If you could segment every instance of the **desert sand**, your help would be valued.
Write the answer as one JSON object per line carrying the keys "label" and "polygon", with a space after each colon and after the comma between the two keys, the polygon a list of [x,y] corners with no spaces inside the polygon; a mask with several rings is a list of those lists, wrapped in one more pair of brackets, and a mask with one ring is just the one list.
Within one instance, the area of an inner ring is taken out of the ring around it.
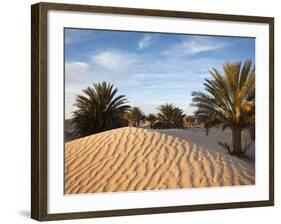
{"label": "desert sand", "polygon": [[216,143],[218,141],[224,139],[229,133],[216,130],[211,130],[209,136],[206,136],[204,130],[199,128],[190,130],[152,130],[140,128],[126,127],[108,131],[71,141],[65,144],[65,194],[105,192],[113,192],[170,189],[198,187],[208,187],[242,185],[251,185],[255,183],[255,174],[254,163],[237,158],[230,155]]}

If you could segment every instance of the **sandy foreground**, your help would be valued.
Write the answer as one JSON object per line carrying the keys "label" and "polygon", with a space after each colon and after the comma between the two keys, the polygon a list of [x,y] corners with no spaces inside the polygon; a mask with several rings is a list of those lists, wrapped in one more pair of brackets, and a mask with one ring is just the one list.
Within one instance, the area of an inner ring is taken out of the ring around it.
{"label": "sandy foreground", "polygon": [[242,185],[251,185],[255,183],[255,174],[254,163],[231,156],[217,144],[217,141],[228,139],[229,133],[213,129],[207,137],[204,130],[198,128],[191,130],[151,130],[140,128],[125,127],[93,135],[68,142],[65,145],[65,193],[68,194],[101,192],[114,192],[167,189],[199,187],[225,186]]}

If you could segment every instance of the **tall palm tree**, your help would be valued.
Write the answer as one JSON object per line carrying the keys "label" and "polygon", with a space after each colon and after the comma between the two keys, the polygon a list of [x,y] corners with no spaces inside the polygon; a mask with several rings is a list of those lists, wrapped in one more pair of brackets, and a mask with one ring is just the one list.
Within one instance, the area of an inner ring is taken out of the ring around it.
{"label": "tall palm tree", "polygon": [[125,126],[124,119],[122,118],[123,114],[131,107],[127,104],[127,100],[124,95],[120,95],[116,96],[118,89],[114,88],[113,84],[102,82],[103,83],[93,84],[93,87],[88,87],[83,90],[84,95],[78,95],[76,98],[76,103],[73,105],[77,108],[73,113],[72,119],[72,123],[74,124],[76,131],[80,136],[84,136],[120,127]]}
{"label": "tall palm tree", "polygon": [[158,116],[158,120],[161,125],[159,126],[163,126],[165,128],[182,128],[183,126],[183,120],[184,114],[182,110],[180,108],[176,107],[172,104],[166,103],[167,104],[163,104],[158,107],[159,113],[157,114]]}
{"label": "tall palm tree", "polygon": [[145,119],[145,115],[142,110],[138,107],[133,107],[126,113],[125,118],[135,127],[139,127],[141,121]]}
{"label": "tall palm tree", "polygon": [[193,105],[197,107],[195,114],[199,121],[203,122],[206,128],[208,128],[219,125],[224,129],[229,127],[232,131],[232,149],[230,153],[238,156],[242,156],[244,152],[243,153],[241,142],[241,133],[243,129],[247,129],[255,124],[255,69],[250,60],[247,60],[242,67],[240,63],[225,63],[223,66],[223,75],[217,70],[214,68],[210,73],[213,79],[205,79],[204,85],[207,93],[199,92],[192,92],[193,100]]}
{"label": "tall palm tree", "polygon": [[147,115],[146,118],[146,122],[147,120],[150,124],[150,128],[152,129],[153,128],[153,124],[157,121],[157,119],[156,115],[155,115],[151,113]]}

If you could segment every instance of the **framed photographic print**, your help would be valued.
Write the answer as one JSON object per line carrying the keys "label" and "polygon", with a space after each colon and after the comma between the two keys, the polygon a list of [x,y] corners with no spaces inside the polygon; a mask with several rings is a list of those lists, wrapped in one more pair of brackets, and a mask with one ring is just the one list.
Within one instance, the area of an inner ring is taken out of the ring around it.
{"label": "framed photographic print", "polygon": [[39,3],[32,6],[32,158],[32,218],[42,221],[50,220],[130,215],[265,206],[272,206],[274,202],[274,18],[187,12],[48,3]]}

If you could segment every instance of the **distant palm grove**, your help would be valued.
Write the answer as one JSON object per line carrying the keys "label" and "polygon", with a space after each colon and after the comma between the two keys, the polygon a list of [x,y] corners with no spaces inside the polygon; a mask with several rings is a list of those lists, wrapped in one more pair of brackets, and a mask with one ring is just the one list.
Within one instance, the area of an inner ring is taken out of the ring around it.
{"label": "distant palm grove", "polygon": [[119,95],[118,90],[113,84],[104,82],[94,84],[83,90],[83,95],[78,95],[75,100],[75,111],[73,112],[71,122],[74,126],[76,136],[81,137],[113,129],[127,126],[140,127],[142,123],[153,129],[164,129],[179,128],[204,127],[207,131],[213,127],[229,128],[232,132],[232,143],[219,143],[233,155],[239,156],[243,156],[246,149],[242,147],[242,131],[247,130],[254,140],[255,126],[255,68],[249,60],[242,65],[241,63],[225,63],[221,74],[215,67],[210,71],[211,79],[206,79],[203,83],[205,90],[204,92],[192,92],[193,100],[192,106],[196,107],[194,114],[190,116],[185,115],[183,110],[179,108],[172,103],[163,103],[157,107],[158,114],[145,114],[139,107],[130,105],[125,95]]}

